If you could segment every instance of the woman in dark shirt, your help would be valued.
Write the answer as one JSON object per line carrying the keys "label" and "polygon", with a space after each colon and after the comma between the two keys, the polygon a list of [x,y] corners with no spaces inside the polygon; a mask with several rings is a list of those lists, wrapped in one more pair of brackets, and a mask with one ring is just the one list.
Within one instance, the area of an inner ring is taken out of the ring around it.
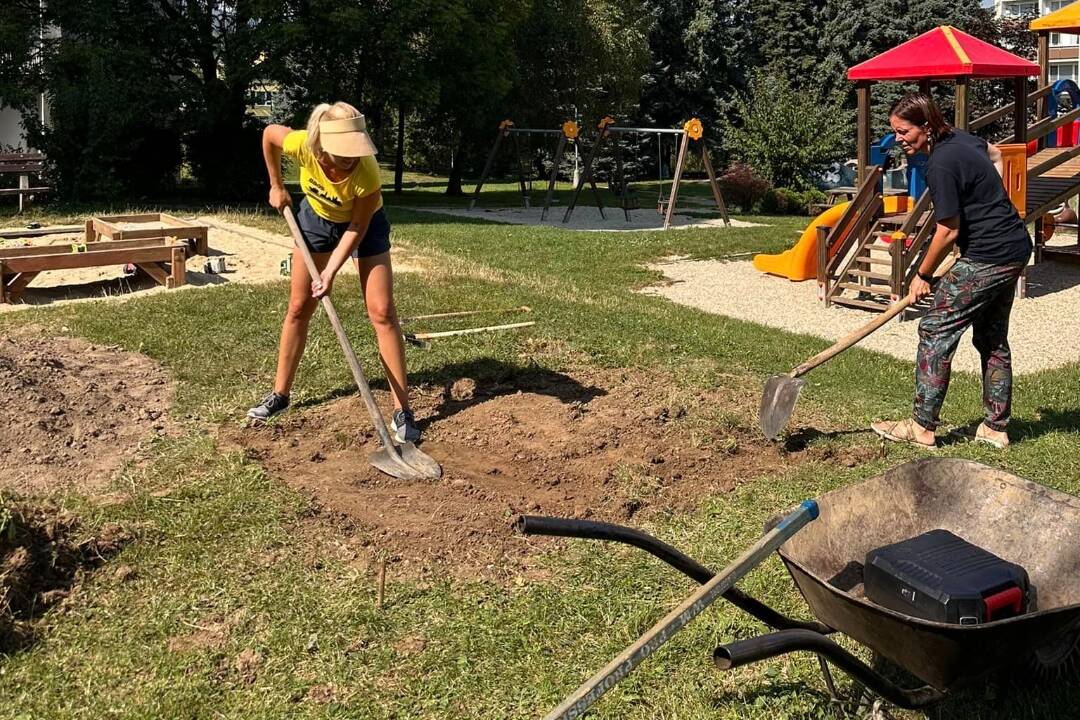
{"label": "woman in dark shirt", "polygon": [[[934,447],[940,411],[949,385],[952,358],[966,328],[973,327],[973,342],[981,357],[985,419],[973,432],[973,439],[1004,448],[1010,442],[1005,428],[1010,418],[1012,387],[1011,355],[1007,337],[1009,318],[1017,282],[1033,249],[1023,221],[1008,197],[997,169],[989,157],[987,142],[947,124],[929,96],[915,92],[900,99],[890,108],[890,124],[907,155],[927,152],[926,181],[931,194],[936,230],[909,289],[916,301],[934,292],[932,307],[920,321],[916,373],[916,389],[912,418],[871,423],[872,430],[886,439]],[[953,268],[935,283],[933,272],[956,244],[961,254]]]}

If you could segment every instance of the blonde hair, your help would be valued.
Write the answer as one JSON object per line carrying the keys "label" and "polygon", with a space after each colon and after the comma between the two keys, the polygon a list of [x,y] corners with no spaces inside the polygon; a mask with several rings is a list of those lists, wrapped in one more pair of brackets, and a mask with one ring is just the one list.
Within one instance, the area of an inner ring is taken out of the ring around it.
{"label": "blonde hair", "polygon": [[345,102],[339,101],[332,104],[322,103],[316,106],[312,111],[306,126],[307,134],[306,144],[309,150],[313,155],[318,156],[322,151],[319,126],[323,120],[338,120],[358,117],[362,114],[353,106]]}

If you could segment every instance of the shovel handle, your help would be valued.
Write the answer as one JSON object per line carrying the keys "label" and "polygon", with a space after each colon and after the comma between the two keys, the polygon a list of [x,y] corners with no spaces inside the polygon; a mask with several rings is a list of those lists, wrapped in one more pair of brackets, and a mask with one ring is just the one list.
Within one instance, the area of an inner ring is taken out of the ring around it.
{"label": "shovel handle", "polygon": [[[798,378],[846,350],[877,330],[913,304],[914,300],[910,293],[903,298],[891,304],[888,309],[878,317],[839,340],[835,344],[796,367],[788,374],[793,378]],[[935,278],[939,278],[951,269],[955,261],[955,256],[950,256],[939,267],[935,273]]]}
{"label": "shovel handle", "polygon": [[[348,362],[351,371],[383,446],[389,448],[393,447],[385,422],[371,392],[369,385],[329,296],[324,294],[321,299],[322,304]],[[318,278],[320,274],[303,239],[290,206],[284,206],[282,212],[294,241],[295,246],[299,252],[312,279]]]}

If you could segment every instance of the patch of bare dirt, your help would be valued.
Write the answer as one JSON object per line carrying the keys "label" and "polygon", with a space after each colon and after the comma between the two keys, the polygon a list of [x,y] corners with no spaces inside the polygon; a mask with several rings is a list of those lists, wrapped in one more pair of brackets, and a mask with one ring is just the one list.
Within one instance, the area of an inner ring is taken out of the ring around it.
{"label": "patch of bare dirt", "polygon": [[[387,557],[414,570],[437,569],[465,576],[504,577],[521,571],[529,554],[544,541],[514,535],[510,525],[519,514],[537,514],[623,522],[661,510],[691,510],[705,495],[732,490],[738,483],[804,460],[806,453],[790,453],[738,423],[718,421],[726,413],[746,413],[755,399],[724,396],[718,391],[688,394],[675,389],[671,379],[643,372],[582,370],[569,375],[537,370],[497,377],[459,377],[441,387],[414,388],[414,408],[425,437],[421,448],[444,465],[444,478],[434,482],[408,482],[384,476],[369,466],[366,457],[379,447],[360,398],[351,396],[292,411],[270,426],[223,429],[225,444],[240,448],[278,477],[311,496],[337,531],[355,538],[369,557]],[[376,393],[383,410],[389,405],[386,393]]]}
{"label": "patch of bare dirt", "polygon": [[39,504],[4,502],[0,504],[0,654],[12,652],[25,647],[33,640],[35,621],[40,615],[65,599],[86,574],[101,566],[133,538],[132,533],[118,525],[108,525],[93,533],[86,531],[76,517],[50,504]]}
{"label": "patch of bare dirt", "polygon": [[123,464],[136,457],[142,441],[156,433],[167,433],[171,427],[167,415],[174,392],[165,370],[145,356],[70,338],[35,336],[26,333],[0,338],[0,489],[23,494],[44,494],[67,489],[91,490],[103,487]]}

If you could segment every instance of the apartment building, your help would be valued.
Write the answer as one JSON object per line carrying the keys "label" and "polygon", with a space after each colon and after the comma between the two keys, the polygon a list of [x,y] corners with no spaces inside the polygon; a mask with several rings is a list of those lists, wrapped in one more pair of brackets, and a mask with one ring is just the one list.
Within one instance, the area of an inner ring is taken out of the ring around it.
{"label": "apartment building", "polygon": [[[1052,33],[1050,40],[1049,69],[1049,80],[1068,79],[1075,81],[1080,80],[1080,37],[1074,34]],[[994,9],[996,17],[1022,17],[1033,18],[1042,16],[1058,10],[1070,4],[1076,0],[994,0]]]}

